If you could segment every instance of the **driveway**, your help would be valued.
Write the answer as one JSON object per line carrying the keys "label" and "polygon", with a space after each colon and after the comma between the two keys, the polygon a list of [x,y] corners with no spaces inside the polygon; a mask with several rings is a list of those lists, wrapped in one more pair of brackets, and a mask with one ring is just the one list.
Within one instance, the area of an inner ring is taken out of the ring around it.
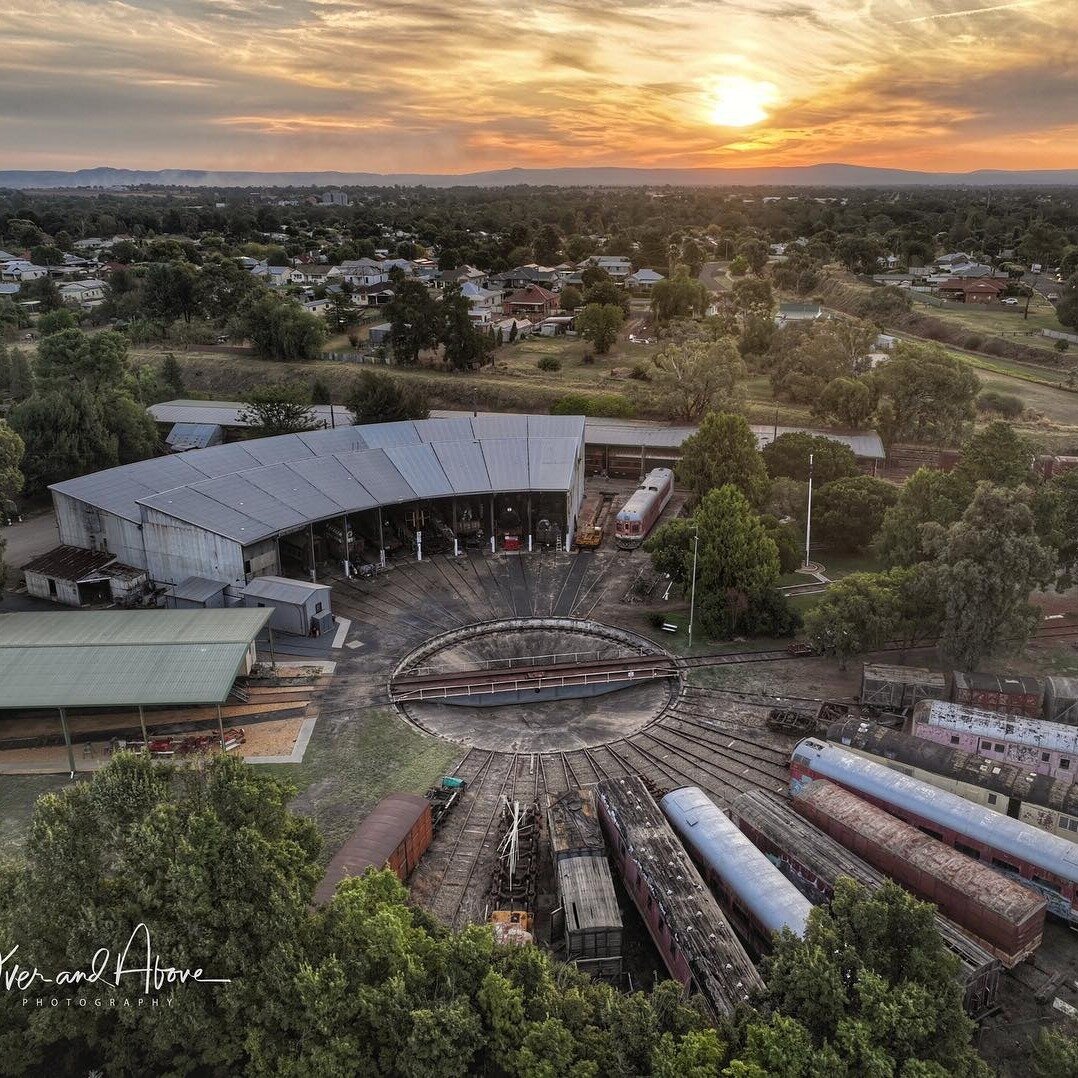
{"label": "driveway", "polygon": [[0,539],[6,541],[4,559],[9,569],[19,569],[32,559],[58,545],[60,541],[55,518],[51,510],[38,514],[6,527],[0,527]]}

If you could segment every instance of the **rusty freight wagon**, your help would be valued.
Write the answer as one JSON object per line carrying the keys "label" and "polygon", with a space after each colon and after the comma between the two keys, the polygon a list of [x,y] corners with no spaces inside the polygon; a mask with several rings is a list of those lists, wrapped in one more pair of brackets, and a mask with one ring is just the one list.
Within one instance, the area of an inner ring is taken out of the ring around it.
{"label": "rusty freight wagon", "polygon": [[717,1017],[731,1014],[764,984],[715,899],[642,779],[635,774],[603,781],[599,784],[598,803],[600,820],[617,869],[671,976],[700,997],[708,1010]]}
{"label": "rusty freight wagon", "polygon": [[324,904],[332,898],[339,883],[347,877],[362,875],[368,868],[391,868],[403,882],[416,867],[429,846],[433,835],[431,804],[426,797],[405,793],[394,793],[383,798],[329,862],[325,874],[314,895],[315,904]]}
{"label": "rusty freight wagon", "polygon": [[1044,682],[1037,677],[954,671],[952,678],[951,701],[955,703],[1011,715],[1020,715],[1032,718],[1040,718],[1044,704]]}
{"label": "rusty freight wagon", "polygon": [[864,664],[863,669],[860,696],[860,704],[880,711],[895,712],[906,711],[924,699],[944,699],[946,695],[946,678],[942,673],[923,668],[883,664]]}
{"label": "rusty freight wagon", "polygon": [[1028,888],[1005,877],[837,785],[825,780],[816,780],[792,790],[794,808],[822,830],[900,884],[933,903],[972,934],[1009,969],[1037,951],[1042,939],[1046,900]]}
{"label": "rusty freight wagon", "polygon": [[[885,876],[793,810],[787,800],[761,790],[750,790],[739,795],[730,806],[730,817],[759,850],[781,867],[784,873],[817,905],[832,901],[838,876],[847,876],[871,891],[878,891],[886,882]],[[994,1010],[997,1004],[1001,963],[956,924],[941,914],[937,908],[935,915],[936,926],[944,944],[959,960],[958,980],[963,988],[963,1007],[971,1017],[979,1018]]]}

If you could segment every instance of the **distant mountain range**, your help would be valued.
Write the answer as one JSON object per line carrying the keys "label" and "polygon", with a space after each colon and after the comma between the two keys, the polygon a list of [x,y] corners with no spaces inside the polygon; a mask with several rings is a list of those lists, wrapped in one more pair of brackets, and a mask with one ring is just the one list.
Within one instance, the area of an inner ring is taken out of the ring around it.
{"label": "distant mountain range", "polygon": [[313,172],[255,172],[182,169],[136,170],[105,167],[67,171],[0,170],[0,188],[31,189],[84,188],[88,187],[111,188],[147,185],[178,187],[342,187],[406,185],[444,188],[455,186],[494,187],[518,185],[547,186],[757,186],[846,187],[1039,185],[1078,186],[1078,169],[1048,170],[978,170],[970,172],[935,173],[835,163],[788,167],[670,169],[660,168],[581,167],[540,169],[515,168],[460,174]]}

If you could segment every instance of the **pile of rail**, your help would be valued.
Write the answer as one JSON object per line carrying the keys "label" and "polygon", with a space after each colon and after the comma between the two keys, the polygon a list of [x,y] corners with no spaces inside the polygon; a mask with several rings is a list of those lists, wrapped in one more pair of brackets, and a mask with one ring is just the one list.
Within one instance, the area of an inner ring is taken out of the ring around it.
{"label": "pile of rail", "polygon": [[600,546],[603,538],[605,526],[613,505],[613,493],[603,493],[601,500],[588,516],[588,510],[593,507],[590,498],[584,507],[584,522],[577,529],[575,537],[575,544],[578,549],[593,549]]}
{"label": "pile of rail", "polygon": [[110,752],[122,750],[139,751],[147,750],[152,757],[161,758],[202,754],[220,750],[229,751],[245,743],[245,732],[243,728],[229,728],[224,730],[223,737],[217,733],[163,736],[149,739],[150,741],[113,739],[110,745]]}
{"label": "pile of rail", "polygon": [[540,818],[538,802],[524,803],[505,797],[498,827],[498,860],[493,873],[489,897],[491,911],[522,911],[534,915],[538,883]]}

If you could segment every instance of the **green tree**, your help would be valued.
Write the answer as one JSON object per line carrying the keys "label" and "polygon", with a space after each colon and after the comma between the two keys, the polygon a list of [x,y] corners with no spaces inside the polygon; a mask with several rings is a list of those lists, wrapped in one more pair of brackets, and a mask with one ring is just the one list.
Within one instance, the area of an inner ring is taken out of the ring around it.
{"label": "green tree", "polygon": [[690,277],[683,267],[674,276],[656,283],[652,289],[650,306],[658,322],[667,322],[672,319],[704,314],[710,301],[710,294],[705,286],[699,281]]}
{"label": "green tree", "polygon": [[577,331],[582,338],[591,342],[597,354],[602,355],[608,353],[616,340],[624,318],[624,313],[621,307],[613,304],[588,304],[576,315],[575,322]]}
{"label": "green tree", "polygon": [[972,497],[972,489],[960,474],[943,472],[936,469],[922,467],[901,486],[897,502],[886,511],[876,542],[877,550],[889,566],[908,566],[927,559],[929,555],[925,547],[925,525],[935,524],[947,528],[958,520]]}
{"label": "green tree", "polygon": [[743,258],[753,273],[758,277],[762,274],[768,260],[769,251],[766,243],[757,239],[750,239],[741,243],[738,248],[738,255]]}
{"label": "green tree", "polygon": [[691,519],[677,519],[661,526],[645,544],[657,571],[670,574],[671,579],[684,589],[691,585],[694,539],[698,535],[697,566],[697,614],[704,634],[714,639],[725,639],[758,622],[761,610],[769,617],[773,614],[775,588],[781,570],[777,545],[741,490],[729,484],[711,490],[700,500]]}
{"label": "green tree", "polygon": [[181,366],[173,353],[169,352],[165,356],[162,362],[160,376],[162,384],[177,398],[183,397],[186,392],[186,387]]}
{"label": "green tree", "polygon": [[654,358],[655,370],[649,390],[649,399],[660,407],[665,415],[688,422],[696,422],[709,412],[730,412],[739,410],[743,402],[743,390],[741,384],[747,373],[744,362],[734,343],[728,338],[715,341],[697,338],[678,344],[667,345]]}
{"label": "green tree", "polygon": [[867,475],[859,475],[854,477],[838,479],[822,486],[814,498],[813,513],[813,536],[828,548],[847,553],[862,552],[873,540],[881,527],[886,511],[898,500],[898,489],[892,484]]}
{"label": "green tree", "polygon": [[885,432],[890,441],[912,439],[917,442],[952,443],[959,440],[975,413],[974,403],[982,384],[972,368],[937,345],[925,345],[900,342],[892,357],[877,373],[877,381],[890,406]]}
{"label": "green tree", "polygon": [[146,459],[158,455],[161,447],[156,422],[141,403],[122,393],[111,393],[102,399],[102,413],[105,425],[116,441],[118,463],[124,464]]}
{"label": "green tree", "polygon": [[83,386],[77,384],[68,388],[36,394],[18,405],[10,414],[10,423],[26,445],[22,469],[26,478],[26,489],[29,494],[42,494],[49,485],[77,476],[115,466],[119,461],[116,438],[107,428],[100,401]]}
{"label": "green tree", "polygon": [[1057,587],[1061,591],[1070,588],[1078,577],[1078,470],[1071,470],[1055,477],[1036,490],[1034,505],[1038,533],[1045,542],[1056,550],[1060,575]]}
{"label": "green tree", "polygon": [[753,506],[762,506],[769,495],[769,483],[763,457],[757,448],[756,438],[744,417],[736,414],[712,412],[705,417],[697,432],[684,441],[681,447],[681,457],[676,469],[678,480],[690,490],[692,501],[699,502],[710,490],[729,484],[738,488]]}
{"label": "green tree", "polygon": [[568,285],[560,291],[560,306],[562,310],[571,313],[581,306],[583,301],[583,296],[581,290],[575,286]]}
{"label": "green tree", "polygon": [[41,339],[38,344],[36,372],[43,390],[61,389],[79,384],[84,385],[94,393],[122,390],[130,370],[127,357],[128,341],[123,335],[114,331],[105,331],[89,335],[78,329],[64,329]]}
{"label": "green tree", "polygon": [[853,477],[861,474],[856,458],[851,448],[845,444],[824,436],[795,431],[782,433],[763,448],[762,457],[771,478],[787,477],[807,482],[809,475],[809,457],[812,456],[812,474],[816,485],[822,486],[838,479]]}
{"label": "green tree", "polygon": [[872,382],[863,378],[836,377],[826,384],[812,409],[814,415],[826,421],[833,421],[850,428],[864,427],[872,418],[877,403]]}
{"label": "green tree", "polygon": [[538,264],[545,266],[553,264],[557,261],[563,239],[562,235],[556,226],[548,223],[540,226],[533,239],[532,249],[535,260]]}
{"label": "green tree", "polygon": [[[25,480],[21,470],[21,466],[26,447],[18,433],[4,422],[0,420],[0,524],[18,516],[17,498],[24,486]],[[4,562],[4,555],[6,540],[0,534],[0,596],[2,596],[6,577],[6,568]]]}
{"label": "green tree", "polygon": [[411,365],[417,364],[421,351],[435,347],[438,341],[439,325],[439,312],[425,285],[414,278],[406,278],[396,275],[393,285],[394,297],[385,309],[390,321],[390,345],[398,362]]}
{"label": "green tree", "polygon": [[74,313],[69,308],[61,308],[44,314],[39,317],[36,328],[41,337],[45,337],[63,330],[74,329],[78,328],[78,321]]}
{"label": "green tree", "polygon": [[1078,1073],[1078,1025],[1072,1020],[1059,1028],[1043,1028],[1034,1043],[1032,1061],[1032,1073],[1035,1078],[1071,1078]]}
{"label": "green tree", "polygon": [[975,669],[980,662],[1004,646],[1021,647],[1040,621],[1041,611],[1028,601],[1032,589],[1048,584],[1056,573],[1057,555],[1037,536],[1034,515],[1026,494],[981,484],[961,519],[945,532],[937,526],[926,539],[926,549],[935,554],[940,567],[940,593],[945,609],[940,638],[941,652],[961,669]]}
{"label": "green tree", "polygon": [[374,371],[363,371],[355,382],[347,400],[347,406],[353,415],[355,424],[398,421],[413,419],[426,419],[429,415],[429,405],[420,387],[405,380]]}
{"label": "green tree", "polygon": [[835,655],[844,670],[850,657],[878,649],[891,639],[897,626],[898,614],[896,597],[886,578],[878,574],[854,573],[831,583],[821,599],[805,614],[805,635],[818,653]]}
{"label": "green tree", "polygon": [[256,438],[303,432],[315,429],[321,425],[315,418],[305,394],[297,387],[277,383],[261,386],[250,393],[238,415],[239,421],[247,426],[247,437]]}
{"label": "green tree", "polygon": [[982,479],[1004,487],[1015,487],[1031,481],[1034,450],[1030,443],[1011,424],[1001,421],[994,421],[973,434],[963,445],[961,459],[956,471],[971,488]]}
{"label": "green tree", "polygon": [[1056,304],[1056,316],[1061,325],[1071,329],[1078,329],[1078,273],[1072,273],[1066,280],[1060,291],[1060,298]]}
{"label": "green tree", "polygon": [[27,398],[33,393],[35,380],[33,370],[25,352],[15,346],[9,348],[0,341],[0,399],[7,398],[17,403]]}
{"label": "green tree", "polygon": [[301,305],[288,296],[268,292],[256,293],[251,294],[242,304],[230,324],[230,333],[233,338],[250,340],[260,357],[282,361],[318,359],[325,340],[325,325],[323,319],[304,310]]}
{"label": "green tree", "polygon": [[485,365],[492,352],[492,345],[488,335],[476,326],[470,316],[470,303],[462,293],[459,286],[453,286],[446,290],[439,312],[440,317],[439,338],[443,344],[445,361],[455,370],[471,370]]}
{"label": "green tree", "polygon": [[170,261],[151,264],[147,269],[142,282],[142,301],[145,312],[149,317],[168,322],[179,319],[188,324],[199,311],[200,285],[200,271],[188,261]]}

